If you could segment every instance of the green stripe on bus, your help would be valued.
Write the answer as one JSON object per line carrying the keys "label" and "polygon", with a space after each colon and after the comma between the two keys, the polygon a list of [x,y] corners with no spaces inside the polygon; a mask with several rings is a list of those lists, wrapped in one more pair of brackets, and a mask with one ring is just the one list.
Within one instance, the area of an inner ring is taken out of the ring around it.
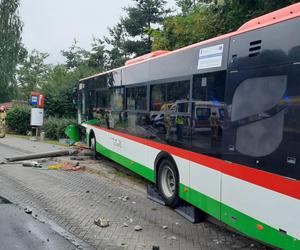
{"label": "green stripe on bus", "polygon": [[[195,206],[202,210],[208,214],[220,220],[226,224],[237,230],[250,237],[266,243],[272,245],[288,250],[300,250],[300,241],[290,236],[279,231],[255,219],[213,199],[195,190],[184,185],[180,184],[180,197]],[[259,230],[258,227],[261,229],[263,228],[263,230]],[[185,192],[186,187],[188,191]]]}
{"label": "green stripe on bus", "polygon": [[[300,240],[294,238],[287,234],[269,226],[257,220],[213,199],[187,186],[180,184],[180,188],[179,193],[181,198],[186,201],[202,210],[208,214],[218,219],[242,233],[250,237],[277,247],[288,250],[300,250]],[[103,155],[109,158],[123,166],[140,175],[152,182],[155,180],[154,171],[121,155],[97,143],[97,151]],[[258,225],[263,227],[263,230],[259,230]]]}
{"label": "green stripe on bus", "polygon": [[155,178],[154,177],[154,171],[144,166],[125,157],[115,152],[108,149],[97,142],[97,152],[98,152],[107,157],[118,163],[123,166],[140,175],[148,180],[152,182],[154,182]]}
{"label": "green stripe on bus", "polygon": [[[220,217],[221,203],[203,194],[202,194],[191,188],[180,184],[180,189],[179,193],[181,198],[187,201],[193,205],[199,208],[205,212],[216,218],[220,220]],[[189,191],[185,192],[185,188],[189,189],[187,190]]]}
{"label": "green stripe on bus", "polygon": [[[234,228],[248,236],[277,247],[288,250],[296,250],[300,249],[300,240],[296,239],[288,234],[289,232],[284,233],[279,231],[279,229],[276,229],[261,222],[224,204],[222,204],[222,214],[221,218],[222,222]],[[260,230],[257,228],[262,226],[264,230]],[[259,207],[259,202],[257,204]]]}

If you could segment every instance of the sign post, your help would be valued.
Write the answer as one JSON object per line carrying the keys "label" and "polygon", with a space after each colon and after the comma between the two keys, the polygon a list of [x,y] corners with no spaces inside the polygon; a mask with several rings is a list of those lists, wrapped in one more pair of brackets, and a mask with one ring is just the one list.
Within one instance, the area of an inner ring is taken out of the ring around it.
{"label": "sign post", "polygon": [[31,109],[31,116],[32,136],[31,140],[37,140],[38,135],[39,133],[39,129],[43,126],[44,110],[44,95],[38,92],[31,92],[30,103],[32,108]]}

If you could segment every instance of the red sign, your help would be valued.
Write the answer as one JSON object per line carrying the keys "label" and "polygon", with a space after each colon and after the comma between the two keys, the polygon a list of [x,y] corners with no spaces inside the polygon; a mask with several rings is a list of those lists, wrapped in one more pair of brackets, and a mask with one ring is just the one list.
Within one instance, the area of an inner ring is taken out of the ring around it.
{"label": "red sign", "polygon": [[31,92],[31,100],[34,96],[35,99],[37,99],[37,108],[44,108],[45,99],[43,94],[38,92]]}

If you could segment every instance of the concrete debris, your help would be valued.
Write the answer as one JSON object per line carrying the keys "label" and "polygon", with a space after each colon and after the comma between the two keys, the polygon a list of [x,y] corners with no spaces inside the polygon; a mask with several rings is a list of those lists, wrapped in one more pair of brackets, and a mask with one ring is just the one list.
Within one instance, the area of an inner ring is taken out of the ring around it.
{"label": "concrete debris", "polygon": [[109,225],[109,219],[102,218],[98,218],[100,219],[94,221],[94,224],[102,228],[108,227]]}
{"label": "concrete debris", "polygon": [[89,157],[93,155],[93,152],[90,150],[80,150],[80,153],[79,151],[78,156],[89,156]]}
{"label": "concrete debris", "polygon": [[143,228],[139,225],[136,225],[134,228],[135,231],[141,231],[142,229]]}
{"label": "concrete debris", "polygon": [[129,197],[127,196],[121,196],[117,198],[120,200],[127,201],[129,200]]}
{"label": "concrete debris", "polygon": [[129,197],[127,196],[125,196],[121,199],[124,201],[128,201],[129,199]]}
{"label": "concrete debris", "polygon": [[71,155],[70,160],[78,161],[82,161],[90,159],[90,156],[72,156]]}
{"label": "concrete debris", "polygon": [[124,218],[129,221],[130,225],[133,221],[133,219],[127,216]]}
{"label": "concrete debris", "polygon": [[168,229],[168,226],[165,225],[161,228],[165,229]]}
{"label": "concrete debris", "polygon": [[28,208],[26,208],[24,209],[25,213],[30,214],[32,214],[32,210]]}
{"label": "concrete debris", "polygon": [[66,171],[75,171],[84,170],[85,168],[86,167],[81,167],[77,161],[76,165],[74,165],[70,163],[66,163],[68,162],[64,163],[62,169]]}
{"label": "concrete debris", "polygon": [[174,240],[178,239],[174,236],[169,237],[170,240]]}
{"label": "concrete debris", "polygon": [[123,227],[128,227],[129,225],[127,223],[123,223]]}
{"label": "concrete debris", "polygon": [[42,165],[39,163],[35,161],[31,161],[33,162],[24,162],[23,161],[22,166],[27,167],[42,168]]}
{"label": "concrete debris", "polygon": [[134,201],[132,201],[132,204],[136,204],[136,202]]}
{"label": "concrete debris", "polygon": [[213,238],[213,242],[216,244],[222,244],[222,240],[214,239]]}

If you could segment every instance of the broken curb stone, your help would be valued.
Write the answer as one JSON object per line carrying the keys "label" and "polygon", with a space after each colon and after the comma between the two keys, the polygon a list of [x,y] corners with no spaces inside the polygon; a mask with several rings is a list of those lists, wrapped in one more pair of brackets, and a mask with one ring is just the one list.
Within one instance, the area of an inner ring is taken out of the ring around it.
{"label": "broken curb stone", "polygon": [[109,219],[102,218],[98,218],[100,219],[94,221],[94,224],[102,228],[108,227],[109,225]]}
{"label": "broken curb stone", "polygon": [[139,225],[136,225],[134,228],[135,231],[141,231],[142,229],[143,228]]}
{"label": "broken curb stone", "polygon": [[32,214],[32,210],[28,208],[25,208],[24,210],[26,214]]}

